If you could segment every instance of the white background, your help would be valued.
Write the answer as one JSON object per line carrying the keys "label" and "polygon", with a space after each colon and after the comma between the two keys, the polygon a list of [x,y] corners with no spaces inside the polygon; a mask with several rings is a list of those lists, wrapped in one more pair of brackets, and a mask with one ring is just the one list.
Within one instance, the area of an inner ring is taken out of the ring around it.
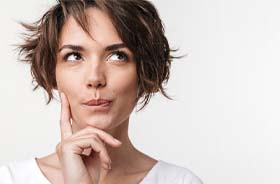
{"label": "white background", "polygon": [[[170,101],[159,95],[155,97],[144,111],[132,116],[129,133],[135,146],[152,157],[174,163],[188,168],[198,175],[207,184],[267,184],[280,183],[279,173],[280,169],[280,120],[279,116],[280,108],[280,88],[279,84],[280,74],[280,20],[279,1],[273,0],[184,0],[175,0],[171,1],[155,0],[156,5],[165,24],[167,36],[173,48],[180,47],[178,54],[188,53],[188,57],[178,60],[173,63],[170,81],[167,86],[169,94],[174,97],[175,101]],[[0,84],[1,93],[0,98],[0,141],[1,149],[0,164],[5,164],[15,160],[19,160],[42,156],[53,152],[59,140],[59,104],[56,100],[46,107],[45,93],[41,90],[32,92],[31,77],[28,65],[17,62],[17,53],[12,45],[20,42],[20,34],[23,30],[16,22],[17,20],[30,22],[35,20],[54,3],[54,0],[27,0],[23,1],[5,1],[1,3],[0,10],[0,47],[1,51]]]}

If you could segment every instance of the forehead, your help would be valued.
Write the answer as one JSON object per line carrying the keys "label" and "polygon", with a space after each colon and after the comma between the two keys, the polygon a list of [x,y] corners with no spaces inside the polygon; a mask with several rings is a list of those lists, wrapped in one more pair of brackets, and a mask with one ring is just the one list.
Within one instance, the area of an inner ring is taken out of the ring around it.
{"label": "forehead", "polygon": [[88,24],[89,30],[91,37],[86,33],[76,21],[73,16],[69,16],[66,20],[65,24],[64,24],[60,33],[59,42],[59,46],[72,43],[84,45],[94,44],[98,44],[104,46],[109,45],[113,43],[118,43],[122,42],[122,41],[108,15],[100,10],[96,8],[91,7],[86,10],[87,20],[88,18]]}

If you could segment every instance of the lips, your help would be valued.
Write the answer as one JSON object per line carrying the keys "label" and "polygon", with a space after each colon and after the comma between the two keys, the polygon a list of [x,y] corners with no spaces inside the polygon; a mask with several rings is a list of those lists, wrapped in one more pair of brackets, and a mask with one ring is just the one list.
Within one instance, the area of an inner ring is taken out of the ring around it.
{"label": "lips", "polygon": [[111,101],[110,100],[102,99],[93,99],[91,100],[86,102],[83,104],[90,106],[97,106],[106,105],[110,103]]}

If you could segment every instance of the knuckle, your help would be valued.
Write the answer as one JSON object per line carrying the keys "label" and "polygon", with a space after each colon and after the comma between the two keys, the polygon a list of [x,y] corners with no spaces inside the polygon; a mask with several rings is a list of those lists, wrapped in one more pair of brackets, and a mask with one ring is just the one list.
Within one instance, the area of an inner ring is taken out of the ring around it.
{"label": "knuckle", "polygon": [[92,133],[93,132],[90,127],[88,127],[85,129],[85,133]]}
{"label": "knuckle", "polygon": [[89,137],[92,137],[90,138],[96,141],[100,140],[99,139],[98,135],[94,134],[93,134]]}
{"label": "knuckle", "polygon": [[59,148],[60,152],[67,152],[65,151],[71,149],[71,145],[70,142],[68,142],[64,141],[66,142],[61,142],[60,146],[60,150]]}
{"label": "knuckle", "polygon": [[108,157],[109,156],[107,151],[105,147],[104,146],[101,146],[100,150],[101,148],[101,153],[106,157]]}
{"label": "knuckle", "polygon": [[101,156],[103,161],[107,163],[110,163],[111,161],[111,160],[108,154],[106,153],[108,152],[103,152],[103,154]]}
{"label": "knuckle", "polygon": [[92,146],[92,147],[94,151],[94,152],[99,153],[102,151],[100,147]]}
{"label": "knuckle", "polygon": [[93,141],[91,144],[97,152],[102,152],[104,150],[104,146],[103,146],[99,144],[98,145],[98,141]]}
{"label": "knuckle", "polygon": [[105,146],[103,145],[101,140],[95,137],[91,137],[90,140],[90,141],[92,145],[93,146],[97,148],[99,150],[100,150]]}
{"label": "knuckle", "polygon": [[97,129],[93,127],[89,126],[87,129],[88,133],[95,133],[96,134],[97,133]]}
{"label": "knuckle", "polygon": [[114,139],[114,137],[108,133],[100,129],[95,128],[90,126],[89,126],[85,129],[85,133],[88,134],[92,134],[92,137],[96,137],[97,139],[101,139],[105,141],[110,141],[110,139]]}

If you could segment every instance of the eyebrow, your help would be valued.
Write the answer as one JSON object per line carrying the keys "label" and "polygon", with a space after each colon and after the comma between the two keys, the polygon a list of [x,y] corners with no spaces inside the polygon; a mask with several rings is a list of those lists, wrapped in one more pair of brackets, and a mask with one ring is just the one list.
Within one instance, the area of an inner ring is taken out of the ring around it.
{"label": "eyebrow", "polygon": [[[75,51],[83,51],[85,50],[82,46],[78,45],[74,45],[68,44],[63,46],[57,51],[59,52],[63,51],[62,50],[67,48]],[[123,43],[116,43],[118,44],[113,44],[106,47],[105,50],[105,51],[109,51],[116,50],[122,48],[126,48],[127,46]]]}

